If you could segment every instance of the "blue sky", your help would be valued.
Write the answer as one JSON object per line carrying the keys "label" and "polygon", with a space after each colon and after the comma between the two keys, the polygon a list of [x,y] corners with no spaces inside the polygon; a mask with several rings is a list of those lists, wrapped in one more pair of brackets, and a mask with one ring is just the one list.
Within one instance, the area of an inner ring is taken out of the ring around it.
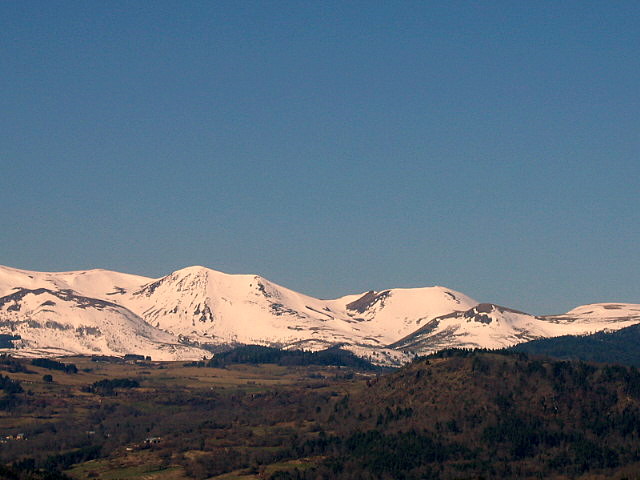
{"label": "blue sky", "polygon": [[231,273],[257,273],[295,290],[325,298],[372,289],[444,285],[476,298],[539,314],[563,312],[579,304],[601,301],[640,302],[640,4],[636,2],[248,2],[174,2],[8,1],[0,3],[0,222],[0,264],[41,271],[104,268],[157,277],[195,263]]}

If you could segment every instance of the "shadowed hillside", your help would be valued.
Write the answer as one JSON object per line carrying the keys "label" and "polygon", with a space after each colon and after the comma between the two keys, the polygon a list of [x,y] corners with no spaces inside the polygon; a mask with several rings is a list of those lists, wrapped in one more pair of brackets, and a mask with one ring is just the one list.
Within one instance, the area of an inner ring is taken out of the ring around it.
{"label": "shadowed hillside", "polygon": [[560,359],[576,359],[587,361],[618,363],[640,367],[640,325],[633,325],[617,331],[608,333],[600,332],[585,336],[575,336],[569,335],[552,338],[536,340],[511,347],[513,351],[542,355]]}
{"label": "shadowed hillside", "polygon": [[361,393],[338,402],[329,422],[336,431],[336,436],[313,443],[312,453],[319,454],[333,452],[332,461],[324,467],[339,473],[336,478],[351,478],[352,472],[359,471],[363,478],[523,478],[531,477],[548,478],[561,475],[576,476],[598,471],[612,472],[639,461],[640,411],[640,375],[637,370],[616,366],[594,366],[579,362],[559,362],[531,360],[524,354],[498,354],[450,350],[419,360],[397,372],[374,381]]}

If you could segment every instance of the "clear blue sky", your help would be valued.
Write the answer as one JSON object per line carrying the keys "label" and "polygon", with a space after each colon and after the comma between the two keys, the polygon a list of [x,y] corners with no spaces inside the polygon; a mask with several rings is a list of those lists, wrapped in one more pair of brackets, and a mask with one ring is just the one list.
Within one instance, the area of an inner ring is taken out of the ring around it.
{"label": "clear blue sky", "polygon": [[640,301],[640,3],[635,1],[495,2],[293,2],[243,1],[195,2],[7,1],[0,2],[0,264],[41,271],[104,268],[157,277],[188,265],[199,264],[231,273],[256,273],[296,290],[324,298],[373,289],[441,284],[480,299],[539,314],[563,312],[579,304],[601,301]]}

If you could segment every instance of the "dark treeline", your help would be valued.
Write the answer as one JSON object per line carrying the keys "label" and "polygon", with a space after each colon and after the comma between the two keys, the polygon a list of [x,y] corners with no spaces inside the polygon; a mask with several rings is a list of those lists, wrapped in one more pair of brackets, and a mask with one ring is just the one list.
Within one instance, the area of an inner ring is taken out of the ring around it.
{"label": "dark treeline", "polygon": [[58,470],[54,470],[38,469],[32,468],[28,465],[0,465],[0,479],[5,480],[72,480],[70,477],[62,473]]}
{"label": "dark treeline", "polygon": [[227,352],[217,354],[211,359],[200,364],[209,367],[221,368],[231,364],[243,363],[250,364],[274,364],[290,366],[307,366],[311,365],[328,366],[341,366],[364,370],[373,370],[377,369],[369,362],[356,356],[350,352],[335,346],[321,351],[285,350],[271,347],[255,345],[248,345],[235,348]]}

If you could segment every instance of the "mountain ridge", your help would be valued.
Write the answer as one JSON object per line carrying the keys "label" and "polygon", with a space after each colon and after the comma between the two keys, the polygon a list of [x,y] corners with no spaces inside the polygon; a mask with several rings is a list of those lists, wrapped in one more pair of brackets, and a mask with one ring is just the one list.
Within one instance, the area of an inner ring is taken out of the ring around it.
{"label": "mountain ridge", "polygon": [[[158,279],[100,269],[59,272],[38,272],[0,266],[0,334],[19,334],[22,338],[19,348],[26,355],[31,348],[41,352],[52,346],[77,353],[105,349],[108,354],[141,353],[152,356],[199,359],[226,345],[258,344],[283,348],[301,348],[317,350],[340,344],[358,355],[379,363],[400,364],[410,359],[442,348],[457,347],[501,348],[529,340],[608,329],[618,329],[640,322],[640,304],[604,303],[579,306],[562,315],[537,316],[489,303],[480,303],[462,293],[442,286],[388,289],[347,295],[334,299],[318,299],[277,284],[259,275],[224,273],[198,265],[182,268]],[[107,333],[91,340],[72,333],[87,328],[96,329],[105,319],[124,330],[117,341],[106,342]],[[49,290],[52,304],[42,309],[33,298],[17,300],[10,296],[17,291],[43,289]],[[28,320],[38,324],[43,332],[28,328]],[[52,321],[65,326],[62,330],[51,330]],[[144,343],[133,341],[144,330]],[[47,332],[57,341],[47,346]],[[80,308],[80,298],[84,298],[85,308]],[[59,331],[68,333],[63,340]],[[100,302],[108,302],[106,309]],[[143,350],[129,351],[135,347]]]}

